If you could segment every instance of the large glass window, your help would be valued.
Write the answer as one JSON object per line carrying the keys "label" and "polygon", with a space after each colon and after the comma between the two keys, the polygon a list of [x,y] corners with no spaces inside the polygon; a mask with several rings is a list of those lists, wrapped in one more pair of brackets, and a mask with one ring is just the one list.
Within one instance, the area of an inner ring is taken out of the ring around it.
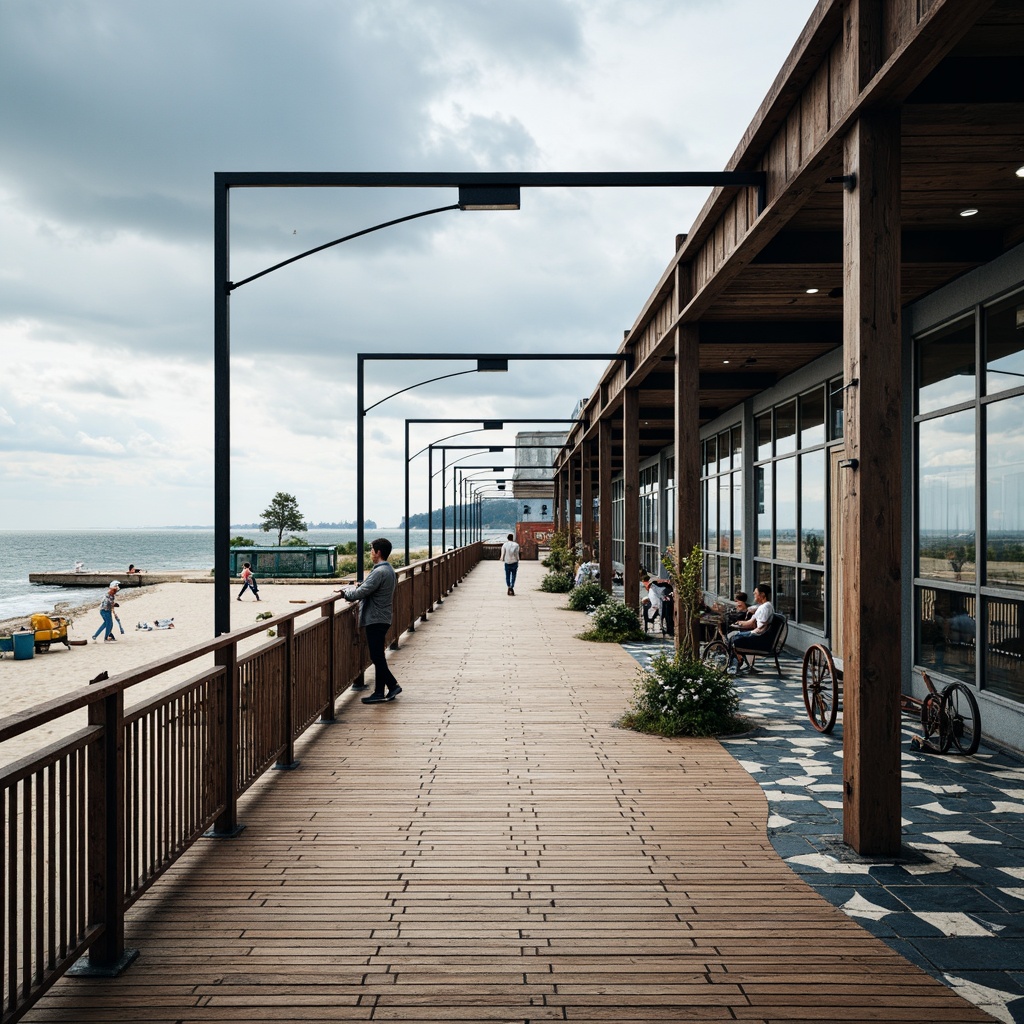
{"label": "large glass window", "polygon": [[[807,391],[758,416],[758,463],[754,469],[757,532],[756,579],[773,582],[775,608],[795,621],[816,630],[827,632],[826,583],[828,545],[827,444],[843,439],[843,388],[841,379],[835,379]],[[760,443],[769,424],[772,432],[772,444]]]}
{"label": "large glass window", "polygon": [[985,311],[986,392],[992,394],[1024,385],[1024,296],[1018,295],[1011,299],[998,304]]}
{"label": "large glass window", "polygon": [[1022,612],[1024,584],[1024,335],[1018,327],[1018,310],[1024,311],[1024,295],[1018,293],[916,340],[918,378],[916,460],[917,497],[915,523],[917,545],[915,661],[922,666],[1018,701],[1024,701]]}
{"label": "large glass window", "polygon": [[612,483],[612,559],[620,564],[624,564],[624,510],[625,506],[624,489],[624,482],[621,478]]}
{"label": "large glass window", "polygon": [[742,430],[739,426],[704,440],[702,489],[703,521],[702,538],[705,555],[704,587],[711,593],[723,595],[735,591],[741,578],[742,526],[742,475],[737,470],[741,463],[742,441]]}
{"label": "large glass window", "polygon": [[1024,601],[1012,599],[986,598],[985,602],[986,610],[985,688],[1024,703],[1024,630]]}
{"label": "large glass window", "polygon": [[826,478],[824,449],[818,450],[800,455],[800,487],[799,496],[800,512],[801,562],[819,565],[824,564],[825,532],[825,482]]}
{"label": "large glass window", "polygon": [[975,319],[971,317],[934,333],[918,343],[918,412],[922,414],[975,399]]}
{"label": "large glass window", "polygon": [[659,479],[658,464],[642,469],[639,476],[639,527],[640,561],[644,570],[655,575],[661,575],[661,553],[659,533],[660,522]]}
{"label": "large glass window", "polygon": [[918,474],[919,576],[926,579],[964,582],[976,580],[975,477],[975,411],[971,409],[920,423],[918,430]]}
{"label": "large glass window", "polygon": [[986,517],[987,539],[987,584],[1015,590],[1024,590],[1024,445],[1021,438],[1024,433],[1024,395],[986,405],[987,433],[987,485]]}

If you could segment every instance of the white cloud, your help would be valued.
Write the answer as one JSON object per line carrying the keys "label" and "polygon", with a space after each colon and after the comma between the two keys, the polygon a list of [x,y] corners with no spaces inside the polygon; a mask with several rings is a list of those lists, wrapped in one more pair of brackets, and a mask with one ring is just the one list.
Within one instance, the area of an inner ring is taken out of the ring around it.
{"label": "white cloud", "polygon": [[[64,4],[0,3],[0,142],[5,156],[0,173],[0,343],[8,357],[0,384],[0,528],[212,522],[212,184],[217,170],[718,169],[726,163],[815,2],[768,5],[752,0],[481,0],[470,5],[452,0],[218,0],[183,0],[164,6],[128,0],[75,0]],[[706,196],[703,191],[527,191],[520,213],[444,213],[339,246],[237,290],[232,297],[232,516],[252,521],[277,489],[297,494],[313,520],[354,516],[355,352],[614,351]],[[400,516],[404,417],[565,417],[594,384],[600,364],[523,364],[500,379],[456,378],[402,395],[368,416],[368,515],[388,525]],[[453,200],[452,195],[400,190],[259,190],[232,195],[232,275],[236,280],[304,250],[375,223]],[[430,363],[376,364],[367,391],[379,397],[429,375]],[[414,509],[424,506],[426,470],[414,464]],[[414,434],[419,447],[434,439],[425,428]]]}

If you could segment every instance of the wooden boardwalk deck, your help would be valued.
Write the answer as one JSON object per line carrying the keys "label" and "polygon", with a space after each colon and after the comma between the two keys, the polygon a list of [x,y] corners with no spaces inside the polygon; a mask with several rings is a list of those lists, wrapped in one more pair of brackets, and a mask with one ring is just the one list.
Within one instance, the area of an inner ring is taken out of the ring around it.
{"label": "wooden boardwalk deck", "polygon": [[138,962],[117,980],[64,979],[25,1017],[30,1021],[212,1022],[217,1021],[583,1022],[746,1021],[982,1021],[991,1019],[899,956],[813,892],[781,862],[766,837],[767,806],[762,791],[715,741],[653,739],[613,727],[635,682],[635,662],[619,648],[576,641],[584,617],[560,610],[565,598],[535,591],[542,569],[524,563],[516,598],[507,598],[499,564],[482,563],[395,655],[392,665],[405,690],[395,703],[376,707],[343,700],[337,726],[313,728],[296,771],[270,773],[241,806],[245,830],[237,839],[203,841],[132,911],[128,941],[142,951]]}

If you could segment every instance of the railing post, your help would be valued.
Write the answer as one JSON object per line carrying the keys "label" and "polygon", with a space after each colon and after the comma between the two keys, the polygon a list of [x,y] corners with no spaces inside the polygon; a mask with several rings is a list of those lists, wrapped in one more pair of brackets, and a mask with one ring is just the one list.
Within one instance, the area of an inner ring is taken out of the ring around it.
{"label": "railing post", "polygon": [[294,677],[295,657],[294,659],[295,625],[294,618],[290,617],[280,626],[279,634],[283,640],[284,657],[283,678],[283,704],[282,713],[285,742],[282,752],[274,766],[275,770],[292,770],[298,767],[299,763],[294,756],[294,729],[293,725]]}
{"label": "railing post", "polygon": [[416,571],[415,567],[410,567],[408,571],[409,587],[409,618],[406,624],[409,632],[416,632]]}
{"label": "railing post", "polygon": [[91,924],[102,926],[102,931],[87,952],[68,972],[78,976],[114,977],[123,972],[138,956],[138,949],[125,949],[124,936],[125,759],[123,729],[123,692],[119,690],[89,706],[89,724],[103,728],[99,741],[89,745],[88,757],[89,918]]}
{"label": "railing post", "polygon": [[240,753],[239,707],[240,701],[240,684],[236,642],[232,642],[216,649],[215,662],[223,671],[220,682],[223,698],[223,717],[220,735],[220,749],[222,760],[222,776],[221,781],[224,809],[212,828],[205,835],[210,838],[234,838],[246,827],[237,823],[238,768]]}
{"label": "railing post", "polygon": [[326,617],[328,621],[328,631],[326,662],[326,690],[324,707],[320,719],[321,724],[334,724],[336,720],[334,691],[335,687],[336,662],[335,641],[336,625],[335,610],[336,602],[332,600],[321,608],[321,617]]}

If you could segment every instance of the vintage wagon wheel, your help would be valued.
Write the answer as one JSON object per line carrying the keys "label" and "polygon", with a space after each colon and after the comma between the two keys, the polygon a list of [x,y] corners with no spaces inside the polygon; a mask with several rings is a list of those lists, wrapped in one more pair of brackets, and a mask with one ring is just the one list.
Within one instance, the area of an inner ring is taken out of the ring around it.
{"label": "vintage wagon wheel", "polygon": [[924,698],[921,708],[921,720],[925,743],[937,745],[939,752],[945,754],[949,749],[953,740],[947,706],[948,702],[945,693],[930,692]]}
{"label": "vintage wagon wheel", "polygon": [[727,644],[721,640],[712,640],[705,647],[701,659],[704,664],[724,672],[728,667],[731,655]]}
{"label": "vintage wagon wheel", "polygon": [[980,709],[972,692],[964,683],[954,682],[945,687],[942,692],[946,705],[945,709],[948,717],[951,742],[961,754],[972,755],[977,751],[981,736]]}
{"label": "vintage wagon wheel", "polygon": [[803,658],[802,677],[803,697],[808,716],[812,724],[820,733],[831,733],[835,723],[840,699],[838,675],[831,653],[826,647],[820,644],[815,644],[808,648]]}

